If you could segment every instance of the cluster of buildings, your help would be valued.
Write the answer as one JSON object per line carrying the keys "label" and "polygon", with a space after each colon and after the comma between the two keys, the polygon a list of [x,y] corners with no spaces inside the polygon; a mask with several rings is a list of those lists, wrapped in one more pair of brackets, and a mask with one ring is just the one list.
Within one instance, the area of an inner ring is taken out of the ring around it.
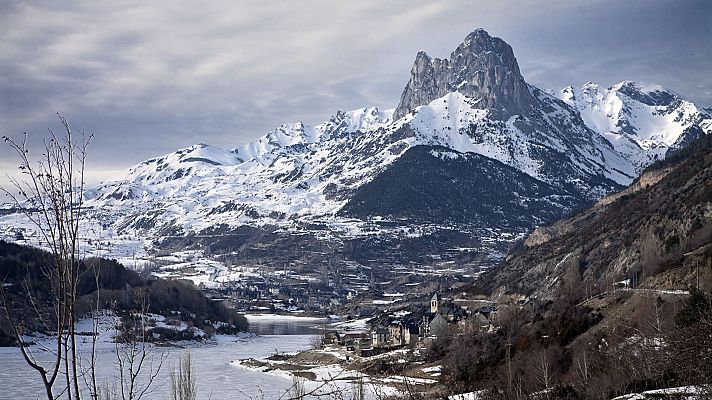
{"label": "cluster of buildings", "polygon": [[498,313],[496,304],[489,304],[473,310],[459,306],[451,301],[444,301],[438,292],[431,297],[429,307],[402,315],[396,316],[386,313],[370,321],[371,329],[365,332],[340,334],[337,330],[331,330],[326,332],[323,339],[323,345],[335,345],[342,346],[360,356],[369,356],[400,348],[408,347],[413,348],[445,335],[476,331],[485,331],[491,329]]}

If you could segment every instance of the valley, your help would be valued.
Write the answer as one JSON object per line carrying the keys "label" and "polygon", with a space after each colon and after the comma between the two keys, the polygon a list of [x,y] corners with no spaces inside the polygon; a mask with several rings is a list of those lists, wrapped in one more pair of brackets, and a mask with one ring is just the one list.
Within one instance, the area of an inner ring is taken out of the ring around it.
{"label": "valley", "polygon": [[[87,315],[112,306],[113,317],[150,319],[130,332],[154,332],[152,342],[174,346],[156,332],[201,332],[191,344],[204,362],[214,355],[204,347],[212,343],[250,356],[217,358],[232,370],[224,376],[273,374],[282,393],[329,381],[355,390],[366,379],[387,391],[372,398],[527,399],[644,399],[668,388],[696,399],[709,394],[712,260],[712,112],[661,86],[626,80],[606,88],[592,82],[558,91],[539,88],[525,81],[511,45],[481,29],[469,33],[448,57],[440,59],[418,51],[397,105],[385,111],[372,106],[350,111],[338,110],[322,124],[285,123],[256,140],[227,149],[201,143],[143,161],[111,179],[82,189],[77,200],[71,183],[65,191],[53,189],[0,206],[0,241],[44,249],[47,260],[71,247],[70,261],[56,257],[58,269],[80,266],[75,285],[94,265],[80,260],[99,260],[122,272],[122,280],[101,287],[96,271],[96,287],[79,295],[97,299]],[[219,331],[245,330],[240,313],[258,325],[267,321],[302,321],[305,337],[286,338],[288,352],[243,347],[243,342],[279,343],[266,327],[261,337],[226,338]],[[9,304],[35,303],[20,292],[23,264],[38,278],[43,268],[13,253],[5,261],[15,274],[2,287],[15,296]],[[58,246],[52,229],[68,225],[61,219],[35,222],[66,210],[77,231],[70,246]],[[46,193],[70,200],[39,208]],[[136,312],[140,293],[157,302]],[[17,328],[7,343],[25,344]],[[101,306],[102,289],[110,295]],[[58,322],[60,342],[65,328]]]}

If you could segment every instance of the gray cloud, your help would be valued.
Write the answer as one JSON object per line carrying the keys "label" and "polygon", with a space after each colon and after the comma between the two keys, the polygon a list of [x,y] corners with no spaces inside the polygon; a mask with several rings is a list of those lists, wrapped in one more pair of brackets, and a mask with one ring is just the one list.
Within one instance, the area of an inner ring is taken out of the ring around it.
{"label": "gray cloud", "polygon": [[[417,1],[300,2],[230,1],[205,3],[166,1],[69,2],[60,6],[55,2],[4,2],[0,7],[0,133],[14,135],[27,130],[35,137],[58,125],[54,112],[63,112],[75,125],[97,133],[93,148],[95,179],[150,157],[201,141],[229,148],[257,138],[283,122],[301,120],[311,124],[324,120],[338,108],[351,109],[366,106],[395,107],[417,51],[423,49],[433,56],[446,57],[471,30],[481,26],[512,44],[525,77],[532,83],[550,89],[592,80],[608,85],[627,78],[663,84],[702,104],[712,105],[712,48],[711,7],[708,1],[556,1],[507,1],[488,3],[462,0],[445,2]],[[12,164],[9,152],[1,149],[0,168],[7,170]]]}

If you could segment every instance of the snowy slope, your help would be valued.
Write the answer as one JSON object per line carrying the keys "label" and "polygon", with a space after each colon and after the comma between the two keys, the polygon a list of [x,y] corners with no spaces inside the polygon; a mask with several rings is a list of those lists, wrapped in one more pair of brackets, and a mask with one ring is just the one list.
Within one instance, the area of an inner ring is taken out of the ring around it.
{"label": "snowy slope", "polygon": [[634,165],[636,174],[652,162],[665,156],[668,150],[681,147],[701,134],[712,133],[712,116],[709,112],[682,98],[674,92],[661,86],[629,81],[625,81],[604,89],[597,84],[589,82],[578,90],[568,87],[560,91],[560,98],[578,111],[586,125],[605,137],[619,153],[629,160]]}
{"label": "snowy slope", "polygon": [[[511,46],[479,29],[468,36],[447,61],[419,52],[397,108],[383,111],[373,107],[346,112],[340,111],[323,123],[312,126],[300,122],[284,124],[255,141],[230,150],[199,144],[135,165],[125,173],[87,192],[94,219],[119,234],[128,232],[141,237],[179,236],[199,232],[214,232],[246,224],[286,226],[317,221],[339,226],[339,212],[359,189],[390,168],[405,153],[417,146],[442,147],[461,154],[474,153],[502,163],[527,176],[512,187],[521,186],[533,178],[557,193],[551,196],[577,200],[562,208],[562,213],[631,183],[643,168],[672,148],[683,146],[696,136],[712,131],[710,113],[658,86],[624,82],[605,90],[591,83],[576,91],[569,87],[556,96],[527,84],[521,76]],[[545,222],[551,215],[513,216],[520,220]],[[522,192],[521,203],[534,202]],[[481,206],[497,208],[496,200]]]}
{"label": "snowy slope", "polygon": [[[421,145],[442,146],[463,153],[476,153],[500,161],[542,181],[557,185],[562,192],[572,191],[585,193],[585,197],[596,198],[613,188],[614,182],[627,183],[633,177],[606,167],[608,163],[591,134],[562,103],[538,90],[531,89],[551,107],[550,113],[541,113],[536,122],[523,117],[500,121],[490,118],[488,110],[479,109],[476,102],[458,92],[453,92],[424,106],[398,121],[391,122],[392,111],[380,112],[374,108],[338,113],[326,122],[312,127],[301,123],[285,124],[256,141],[230,151],[201,144],[141,163],[115,179],[91,191],[89,204],[114,216],[113,226],[120,231],[129,229],[152,235],[181,234],[199,231],[220,225],[236,226],[242,224],[288,224],[295,220],[333,218],[359,187],[370,181],[410,148]],[[565,130],[551,120],[559,120],[577,128]],[[618,163],[622,162],[612,152],[608,157]],[[563,168],[552,170],[552,163]],[[598,179],[603,184],[590,184]]]}
{"label": "snowy slope", "polygon": [[[120,176],[91,191],[89,204],[116,218],[111,224],[120,231],[130,229],[151,235],[184,234],[223,225],[236,226],[243,224],[290,224],[296,221],[333,219],[357,189],[374,178],[413,146],[441,146],[462,153],[476,153],[506,164],[536,179],[559,188],[562,194],[594,199],[632,181],[639,170],[654,160],[654,150],[626,143],[661,143],[647,148],[667,150],[680,140],[684,127],[674,121],[667,126],[676,131],[651,131],[652,121],[664,121],[669,115],[655,115],[646,120],[643,106],[614,90],[593,92],[590,84],[585,95],[557,98],[532,86],[530,90],[536,102],[532,115],[511,117],[504,121],[493,118],[489,110],[479,108],[477,101],[455,91],[422,106],[397,121],[391,121],[393,110],[382,112],[373,107],[347,112],[339,111],[326,122],[313,126],[297,123],[285,124],[254,142],[229,151],[201,144],[141,163]],[[616,121],[603,115],[618,115]],[[625,107],[621,98],[633,105]],[[637,115],[625,110],[638,110]]]}
{"label": "snowy slope", "polygon": [[395,140],[384,138],[393,111],[380,112],[374,108],[344,112],[340,111],[328,121],[313,127],[301,123],[285,124],[256,141],[232,150],[225,150],[203,144],[196,145],[167,155],[149,160],[129,169],[127,173],[103,184],[91,191],[89,204],[117,216],[117,221],[112,224],[121,229],[129,228],[156,233],[172,230],[176,233],[201,230],[219,224],[237,225],[252,222],[276,224],[288,217],[298,217],[306,214],[318,216],[335,212],[344,202],[344,192],[356,187],[371,177],[395,158],[395,151],[388,151]]}
{"label": "snowy slope", "polygon": [[340,110],[327,121],[314,127],[308,126],[300,122],[283,124],[275,130],[254,142],[235,148],[233,151],[242,162],[263,156],[275,150],[290,146],[302,144],[311,144],[332,139],[337,139],[346,134],[361,132],[370,132],[391,123],[394,110],[379,111],[375,106],[346,112]]}
{"label": "snowy slope", "polygon": [[[574,173],[569,181],[594,176],[623,185],[629,184],[636,175],[627,161],[613,150],[607,142],[587,129],[572,110],[561,102],[537,88],[530,86],[531,92],[540,104],[535,113],[529,116],[517,115],[502,121],[491,117],[490,112],[479,108],[477,102],[456,91],[417,109],[415,115],[406,116],[395,124],[409,125],[416,134],[416,144],[444,146],[463,153],[472,152],[500,161],[547,183],[563,183],[568,172],[557,168],[556,172],[551,170],[554,166],[550,157],[555,157],[555,162],[569,164]],[[592,186],[579,188],[594,197],[599,196],[604,188]]]}

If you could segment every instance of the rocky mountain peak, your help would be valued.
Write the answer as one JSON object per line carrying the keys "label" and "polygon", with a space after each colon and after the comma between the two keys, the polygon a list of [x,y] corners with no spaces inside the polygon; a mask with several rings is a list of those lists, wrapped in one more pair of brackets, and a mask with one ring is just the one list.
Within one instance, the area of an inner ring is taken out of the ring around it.
{"label": "rocky mountain peak", "polygon": [[515,114],[526,114],[530,111],[533,98],[521,74],[511,46],[501,39],[489,35],[484,29],[477,29],[466,36],[464,40],[447,59],[432,58],[422,51],[418,52],[411,73],[411,77],[402,94],[400,102],[395,112],[395,119],[400,118],[418,106],[424,105],[451,92],[457,91],[477,101],[477,108],[492,110],[494,116],[505,118]]}
{"label": "rocky mountain peak", "polygon": [[610,88],[620,93],[624,94],[632,99],[644,104],[651,106],[667,106],[678,100],[678,96],[673,92],[661,86],[652,84],[648,84],[632,81],[624,81]]}
{"label": "rocky mountain peak", "polygon": [[480,28],[474,31],[468,35],[451,56],[450,61],[454,63],[456,58],[463,57],[470,55],[474,57],[480,57],[488,53],[493,52],[504,62],[503,58],[508,58],[507,63],[519,72],[517,61],[514,57],[512,48],[506,42],[499,38],[490,36],[486,31]]}
{"label": "rocky mountain peak", "polygon": [[103,214],[96,216],[98,222],[114,216],[116,232],[138,229],[145,238],[182,235],[201,235],[201,231],[227,230],[245,226],[275,226],[289,230],[309,226],[333,230],[335,236],[370,231],[371,223],[354,222],[353,217],[366,222],[371,215],[416,224],[464,223],[482,229],[528,229],[556,218],[627,184],[647,165],[666,156],[668,149],[683,147],[696,138],[712,132],[712,116],[681,98],[668,104],[666,90],[654,85],[626,82],[607,88],[590,82],[582,88],[568,88],[557,94],[525,84],[510,45],[478,29],[467,36],[446,59],[438,59],[419,51],[397,113],[402,117],[418,106],[417,114],[395,121],[393,109],[361,108],[349,111],[339,110],[325,122],[313,126],[300,123],[284,124],[260,138],[231,150],[196,146],[147,161],[91,191],[91,206]]}
{"label": "rocky mountain peak", "polygon": [[416,64],[417,64],[419,60],[423,60],[426,62],[431,62],[431,58],[425,51],[421,50],[416,54]]}
{"label": "rocky mountain peak", "polygon": [[575,102],[576,96],[575,89],[571,86],[568,86],[561,90],[561,93],[560,98],[568,104],[571,104],[574,100]]}

